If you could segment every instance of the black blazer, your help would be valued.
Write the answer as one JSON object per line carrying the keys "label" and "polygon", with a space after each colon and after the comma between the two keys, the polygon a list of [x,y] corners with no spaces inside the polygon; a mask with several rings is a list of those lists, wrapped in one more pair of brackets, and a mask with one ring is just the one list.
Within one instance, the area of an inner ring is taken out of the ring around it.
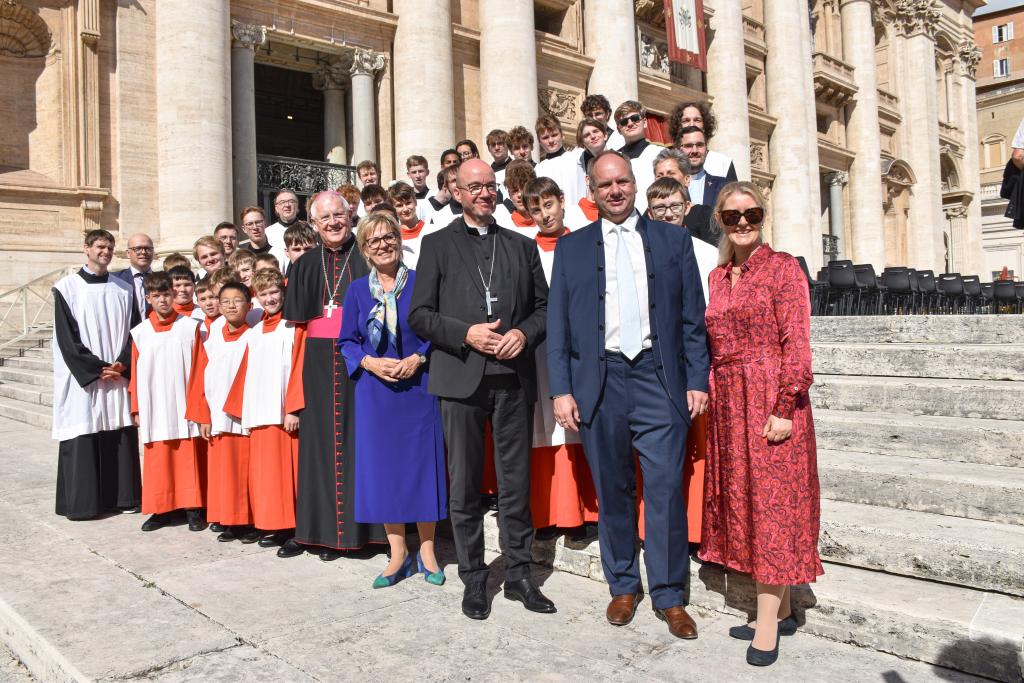
{"label": "black blazer", "polygon": [[683,226],[690,230],[692,237],[699,239],[717,248],[719,245],[722,233],[713,217],[713,207],[701,204],[693,204],[684,218]]}
{"label": "black blazer", "polygon": [[[422,338],[432,342],[428,390],[434,395],[455,399],[468,398],[479,386],[484,375],[486,356],[464,343],[469,326],[488,321],[483,304],[484,292],[464,218],[460,217],[443,229],[424,237],[418,259],[415,284],[408,319],[410,327]],[[525,334],[528,346],[513,362],[519,380],[529,401],[536,400],[536,378],[535,349],[545,340],[548,288],[535,241],[498,226],[496,237],[504,279],[512,283],[511,320],[502,320],[502,328],[517,328]]]}
{"label": "black blazer", "polygon": [[731,181],[726,178],[709,174],[706,174],[702,204],[710,207],[714,207],[720,190]]}

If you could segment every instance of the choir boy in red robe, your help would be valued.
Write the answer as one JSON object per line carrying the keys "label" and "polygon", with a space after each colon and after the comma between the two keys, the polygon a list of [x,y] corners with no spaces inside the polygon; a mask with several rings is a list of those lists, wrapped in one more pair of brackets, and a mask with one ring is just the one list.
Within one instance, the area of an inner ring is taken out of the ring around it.
{"label": "choir boy in red robe", "polygon": [[[249,493],[254,525],[262,534],[259,543],[262,547],[281,546],[294,536],[298,457],[298,413],[304,406],[301,378],[304,326],[283,320],[281,313],[285,288],[283,277],[277,270],[262,270],[254,276],[253,288],[263,307],[265,317],[244,336],[247,347],[224,407],[225,412],[241,420],[242,427],[249,430],[250,453],[249,468]],[[278,551],[279,557],[290,557],[304,552],[300,546],[289,544]]]}
{"label": "choir boy in red robe", "polygon": [[200,280],[195,287],[195,296],[197,301],[198,307],[203,313],[203,319],[200,326],[201,339],[205,342],[212,325],[220,316],[219,300],[212,284],[212,276],[207,276]]}
{"label": "choir boy in red robe", "polygon": [[202,309],[195,305],[195,277],[190,268],[183,266],[176,266],[166,271],[171,279],[173,291],[173,305],[174,311],[185,317],[191,317],[201,321],[204,316]]}
{"label": "choir boy in red robe", "polygon": [[238,281],[229,281],[221,286],[218,298],[224,324],[212,326],[208,338],[194,353],[189,381],[186,417],[199,425],[200,434],[208,443],[207,459],[208,463],[207,519],[224,527],[217,540],[227,542],[240,538],[245,542],[256,542],[261,535],[252,528],[252,513],[249,501],[249,466],[250,450],[248,433],[239,420],[225,413],[223,407],[247,347],[243,337],[250,329],[245,317],[250,312],[251,298],[249,287]]}
{"label": "choir boy in red robe", "polygon": [[142,531],[153,531],[172,521],[184,510],[191,531],[201,531],[207,527],[202,514],[203,478],[198,428],[185,417],[187,385],[195,348],[202,344],[198,331],[199,321],[175,310],[177,295],[171,273],[153,272],[145,277],[146,299],[151,309],[147,319],[132,329],[131,378],[129,388],[133,423],[138,427],[143,450],[142,513],[152,515],[142,525]]}

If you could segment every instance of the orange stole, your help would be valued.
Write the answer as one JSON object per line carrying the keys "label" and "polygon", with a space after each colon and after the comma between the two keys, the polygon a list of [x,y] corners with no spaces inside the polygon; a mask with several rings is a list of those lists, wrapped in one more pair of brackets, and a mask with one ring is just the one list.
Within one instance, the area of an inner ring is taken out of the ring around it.
{"label": "orange stole", "polygon": [[247,525],[252,523],[252,514],[249,503],[249,482],[250,436],[223,433],[210,438],[207,456],[208,466],[207,520],[225,525]]}
{"label": "orange stole", "polygon": [[295,504],[297,488],[298,433],[289,433],[276,424],[251,429],[250,435],[249,478],[249,496],[254,526],[264,531],[290,529],[295,528]]}
{"label": "orange stole", "polygon": [[551,526],[566,528],[578,527],[587,522],[598,521],[597,498],[590,470],[581,444],[566,444],[561,446],[539,447],[531,450],[531,508],[534,528],[543,528]]}
{"label": "orange stole", "polygon": [[[688,538],[691,543],[700,543],[704,487],[704,475],[706,456],[707,413],[694,419],[688,432],[686,446],[686,459],[684,464],[683,485],[684,500],[687,510]],[[644,539],[644,516],[643,481],[638,462],[637,467],[638,528],[640,538]]]}
{"label": "orange stole", "polygon": [[142,510],[143,514],[159,514],[187,508],[201,508],[203,504],[203,478],[201,474],[196,439],[176,439],[143,444],[143,467]]}

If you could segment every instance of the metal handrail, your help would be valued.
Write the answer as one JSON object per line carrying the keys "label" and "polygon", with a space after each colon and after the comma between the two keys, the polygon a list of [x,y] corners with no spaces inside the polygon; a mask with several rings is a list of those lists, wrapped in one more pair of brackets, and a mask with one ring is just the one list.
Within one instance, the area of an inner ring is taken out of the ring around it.
{"label": "metal handrail", "polygon": [[[77,271],[80,266],[65,266],[37,277],[27,283],[0,294],[0,333],[14,331],[13,338],[0,341],[0,351],[20,342],[29,336],[43,330],[51,329],[53,324],[53,305],[52,285],[62,278]],[[30,311],[30,303],[35,305],[34,311]],[[20,311],[20,316],[15,315]]]}

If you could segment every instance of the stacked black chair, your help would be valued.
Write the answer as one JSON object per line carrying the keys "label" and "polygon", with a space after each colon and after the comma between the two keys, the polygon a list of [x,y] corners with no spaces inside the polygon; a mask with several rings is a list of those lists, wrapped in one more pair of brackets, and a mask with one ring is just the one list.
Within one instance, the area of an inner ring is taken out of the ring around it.
{"label": "stacked black chair", "polygon": [[934,273],[930,270],[923,271],[914,271],[913,281],[917,292],[919,304],[915,312],[926,314],[934,313],[941,302]]}
{"label": "stacked black chair", "polygon": [[882,272],[881,280],[886,289],[885,308],[883,312],[891,314],[906,314],[915,312],[917,295],[911,285],[910,270],[905,267],[888,267]]}
{"label": "stacked black chair", "polygon": [[1005,313],[1015,313],[1020,312],[1020,299],[1016,290],[1015,282],[1007,280],[1000,280],[993,283],[993,293],[994,307],[996,312]]}
{"label": "stacked black chair", "polygon": [[962,312],[966,307],[967,297],[961,275],[958,273],[943,273],[937,279],[936,283],[938,291],[942,298],[941,303],[942,311],[952,314],[956,314]]}
{"label": "stacked black chair", "polygon": [[858,283],[852,260],[830,261],[828,267],[828,300],[826,305],[828,313],[836,315],[854,315],[859,312],[861,296],[861,288]]}
{"label": "stacked black chair", "polygon": [[821,281],[820,272],[817,280],[811,278],[808,266],[806,260],[803,256],[796,256],[797,259],[803,271],[808,283],[811,306],[811,315],[819,315],[824,305],[822,300],[827,298],[827,294],[828,286],[826,282]]}
{"label": "stacked black chair", "polygon": [[982,301],[982,305],[988,313],[994,313],[996,312],[994,304],[994,283],[981,283]]}
{"label": "stacked black chair", "polygon": [[862,307],[857,313],[871,315],[880,315],[883,311],[886,292],[886,285],[879,281],[871,264],[860,264],[854,265],[855,277],[862,294]]}
{"label": "stacked black chair", "polygon": [[960,277],[963,284],[965,301],[966,312],[970,314],[977,313],[979,307],[984,306],[984,300],[982,294],[982,286],[979,276],[975,275],[965,275]]}

